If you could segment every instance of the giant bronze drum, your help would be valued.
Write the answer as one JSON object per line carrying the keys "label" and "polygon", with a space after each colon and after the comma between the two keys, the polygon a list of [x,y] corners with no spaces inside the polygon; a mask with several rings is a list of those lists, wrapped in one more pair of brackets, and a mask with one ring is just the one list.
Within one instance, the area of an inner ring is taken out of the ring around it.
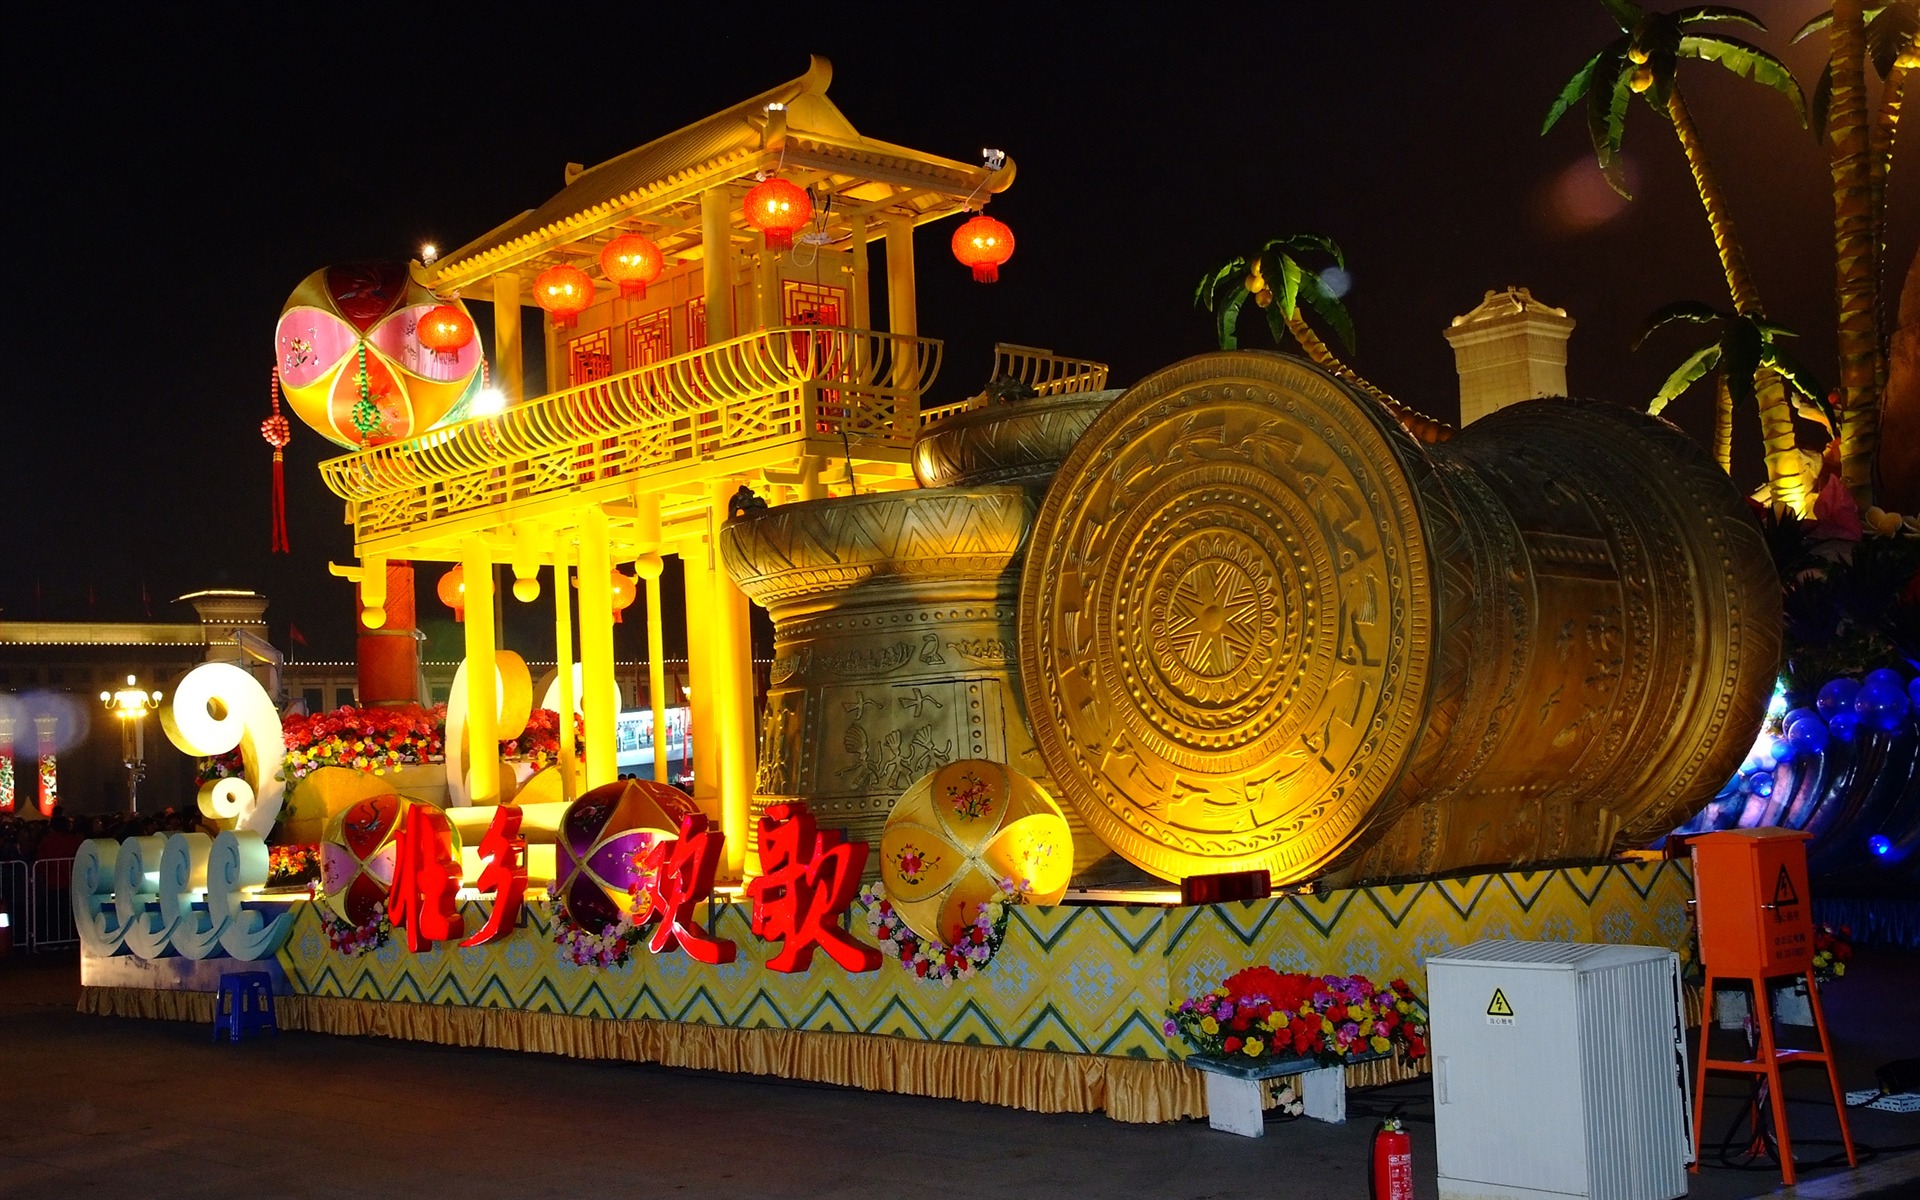
{"label": "giant bronze drum", "polygon": [[1588,859],[1659,836],[1715,792],[1747,753],[1770,694],[1781,646],[1779,587],[1760,532],[1731,480],[1673,426],[1625,408],[1573,400],[1529,401],[1475,422],[1450,441],[1423,448],[1372,402],[1311,365],[1283,355],[1236,352],[1190,358],[1143,381],[1101,412],[1055,475],[1030,537],[1020,595],[1021,681],[1039,749],[1058,794],[1121,856],[1164,878],[1265,867],[1276,880],[1401,878],[1472,867]]}

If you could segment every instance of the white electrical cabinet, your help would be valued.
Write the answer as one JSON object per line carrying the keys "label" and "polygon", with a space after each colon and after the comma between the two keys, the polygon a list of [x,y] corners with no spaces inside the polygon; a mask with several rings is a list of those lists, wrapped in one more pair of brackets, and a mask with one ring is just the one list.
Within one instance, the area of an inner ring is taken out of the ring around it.
{"label": "white electrical cabinet", "polygon": [[1693,1156],[1678,955],[1668,950],[1642,946],[1484,940],[1427,960],[1440,1197],[1446,1200],[1674,1200],[1688,1192],[1686,1166]]}

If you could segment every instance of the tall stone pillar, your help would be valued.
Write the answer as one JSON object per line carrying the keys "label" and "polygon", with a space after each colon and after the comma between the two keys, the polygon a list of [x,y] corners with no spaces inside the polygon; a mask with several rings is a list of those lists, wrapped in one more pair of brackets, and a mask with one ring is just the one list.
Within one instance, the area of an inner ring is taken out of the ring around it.
{"label": "tall stone pillar", "polygon": [[[361,706],[397,706],[419,703],[420,670],[416,612],[414,571],[410,562],[389,560],[386,565],[385,620],[380,628],[371,629],[362,621],[356,621],[357,698]],[[363,588],[362,599],[368,598]]]}

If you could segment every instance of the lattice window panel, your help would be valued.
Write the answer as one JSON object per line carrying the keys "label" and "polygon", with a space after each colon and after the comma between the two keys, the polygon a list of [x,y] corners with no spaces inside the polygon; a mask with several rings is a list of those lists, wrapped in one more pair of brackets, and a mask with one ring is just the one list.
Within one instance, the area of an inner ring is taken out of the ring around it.
{"label": "lattice window panel", "polygon": [[632,319],[625,324],[627,369],[632,370],[672,357],[671,332],[672,318],[669,310],[662,310]]}
{"label": "lattice window panel", "polygon": [[571,340],[568,344],[569,386],[576,386],[613,375],[612,340],[610,330],[602,329]]}
{"label": "lattice window panel", "polygon": [[685,309],[686,344],[688,352],[708,345],[707,333],[706,304],[704,298],[696,298],[689,301]]}
{"label": "lattice window panel", "polygon": [[786,322],[790,324],[815,323],[825,325],[841,325],[847,308],[845,288],[791,280],[783,282],[783,307]]}

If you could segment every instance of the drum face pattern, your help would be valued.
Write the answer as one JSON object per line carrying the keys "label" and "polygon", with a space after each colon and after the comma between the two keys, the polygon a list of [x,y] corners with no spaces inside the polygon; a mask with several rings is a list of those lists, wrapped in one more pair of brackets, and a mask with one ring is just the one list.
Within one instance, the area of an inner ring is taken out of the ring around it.
{"label": "drum face pattern", "polygon": [[1533,401],[1478,422],[1451,442],[1423,449],[1372,404],[1298,359],[1226,352],[1185,361],[1149,378],[1104,409],[1058,472],[1034,523],[1019,596],[1020,678],[1036,742],[1057,791],[1110,847],[1161,877],[1266,867],[1278,883],[1328,875],[1375,878],[1603,855],[1626,839],[1652,836],[1711,793],[1743,756],[1765,707],[1779,650],[1779,591],[1758,530],[1728,479],[1669,425],[1623,409],[1576,401]]}

